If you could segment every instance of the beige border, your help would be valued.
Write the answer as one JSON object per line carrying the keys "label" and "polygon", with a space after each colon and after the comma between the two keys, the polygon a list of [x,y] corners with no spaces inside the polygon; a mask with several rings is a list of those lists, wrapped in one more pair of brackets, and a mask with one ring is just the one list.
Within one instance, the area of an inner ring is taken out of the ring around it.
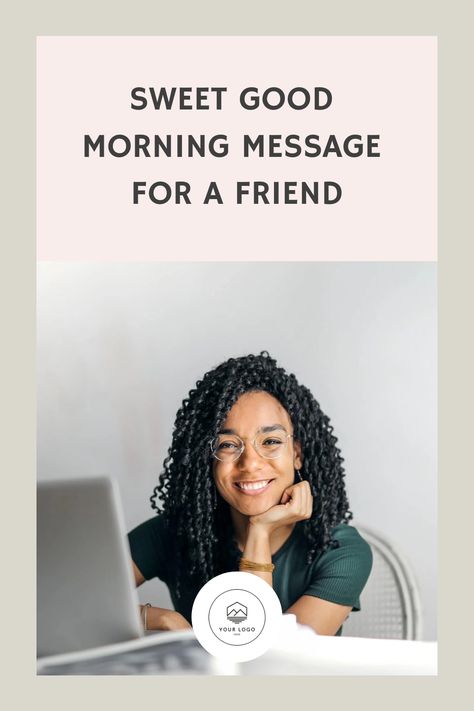
{"label": "beige border", "polygon": [[[1,298],[3,334],[2,355],[2,466],[3,483],[2,518],[4,547],[3,574],[3,694],[15,708],[66,709],[102,708],[128,709],[149,704],[157,707],[173,700],[173,707],[238,708],[256,705],[256,694],[261,694],[259,702],[275,708],[294,708],[295,704],[327,704],[327,708],[398,709],[405,706],[442,708],[472,694],[461,687],[469,682],[471,651],[468,629],[471,616],[469,592],[473,587],[465,572],[471,566],[467,558],[462,558],[459,545],[468,535],[462,524],[470,514],[467,507],[473,499],[464,488],[472,484],[471,444],[472,410],[466,393],[466,377],[474,362],[472,337],[458,341],[472,326],[472,310],[465,306],[472,297],[470,266],[473,255],[466,205],[471,205],[467,164],[461,162],[470,143],[473,124],[471,90],[472,42],[467,0],[444,3],[430,0],[386,2],[367,0],[334,2],[262,0],[226,4],[224,0],[170,3],[159,0],[129,2],[86,0],[77,3],[55,0],[9,4],[3,19],[3,117],[8,120],[3,136],[8,168],[3,194],[7,225],[1,233],[8,250],[1,281],[9,298]],[[36,678],[34,655],[34,532],[35,510],[34,283],[34,66],[35,36],[41,34],[418,34],[439,35],[442,146],[440,167],[441,355],[441,429],[440,546],[443,575],[440,579],[440,676],[436,678],[191,678],[179,681],[174,678]]]}

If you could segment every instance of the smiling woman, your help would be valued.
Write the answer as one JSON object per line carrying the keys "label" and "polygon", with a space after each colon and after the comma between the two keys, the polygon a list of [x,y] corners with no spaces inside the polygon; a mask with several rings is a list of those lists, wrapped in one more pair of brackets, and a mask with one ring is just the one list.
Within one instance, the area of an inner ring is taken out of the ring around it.
{"label": "smiling woman", "polygon": [[373,557],[369,546],[348,522],[352,518],[345,491],[342,461],[332,426],[309,390],[265,353],[229,360],[207,373],[186,398],[176,416],[173,438],[158,484],[150,501],[159,514],[131,531],[129,538],[137,585],[156,576],[168,584],[175,611],[149,606],[143,608],[145,626],[151,629],[177,629],[189,627],[193,602],[202,585],[218,574],[241,569],[259,576],[275,589],[284,612],[289,612],[321,634],[339,634],[350,611],[360,609],[359,597],[370,572]]}

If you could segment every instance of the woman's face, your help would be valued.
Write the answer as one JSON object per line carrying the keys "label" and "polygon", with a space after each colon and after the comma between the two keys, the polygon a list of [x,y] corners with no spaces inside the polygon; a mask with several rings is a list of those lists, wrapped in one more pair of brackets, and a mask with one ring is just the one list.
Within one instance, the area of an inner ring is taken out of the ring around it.
{"label": "woman's face", "polygon": [[[288,413],[274,397],[265,392],[251,392],[241,396],[231,409],[221,427],[221,433],[229,435],[238,435],[245,445],[244,450],[236,461],[224,461],[214,460],[214,478],[218,492],[233,509],[247,516],[260,514],[280,503],[284,490],[294,483],[294,470],[301,468],[300,445],[291,438],[285,435],[293,435],[293,427]],[[257,452],[252,444],[256,435],[262,440],[262,433],[265,429],[264,446],[271,446],[273,440],[286,441],[279,457],[272,459],[266,458]]]}

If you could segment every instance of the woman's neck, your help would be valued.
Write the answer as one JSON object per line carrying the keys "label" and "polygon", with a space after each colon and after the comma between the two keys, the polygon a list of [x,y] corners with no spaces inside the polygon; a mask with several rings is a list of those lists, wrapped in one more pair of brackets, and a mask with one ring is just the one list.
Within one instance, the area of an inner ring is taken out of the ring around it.
{"label": "woman's neck", "polygon": [[[235,540],[240,551],[244,551],[248,533],[249,517],[237,511],[231,507],[230,510],[234,533]],[[294,529],[295,525],[294,523],[276,529],[270,536],[270,544],[271,554],[274,555],[282,546],[290,536]]]}

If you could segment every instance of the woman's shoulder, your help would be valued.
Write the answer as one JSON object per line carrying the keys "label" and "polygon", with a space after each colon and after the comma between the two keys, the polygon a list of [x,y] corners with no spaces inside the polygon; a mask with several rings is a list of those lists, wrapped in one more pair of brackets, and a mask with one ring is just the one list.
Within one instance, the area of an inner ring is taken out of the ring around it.
{"label": "woman's shoulder", "polygon": [[158,514],[144,521],[136,526],[128,533],[128,537],[132,552],[139,551],[153,552],[153,554],[168,555],[172,549],[175,537],[169,527],[166,519],[160,512]]}
{"label": "woman's shoulder", "polygon": [[173,545],[174,539],[163,516],[158,514],[139,524],[128,533],[128,539],[132,558],[140,571],[147,580],[156,576],[163,580],[167,579],[173,556]]}
{"label": "woman's shoulder", "polygon": [[360,545],[363,547],[370,547],[357,528],[349,523],[340,523],[333,528],[331,532],[332,539],[338,541],[342,545]]}
{"label": "woman's shoulder", "polygon": [[129,535],[133,534],[137,536],[149,536],[162,538],[171,536],[171,532],[165,517],[160,511],[159,513],[151,517],[140,523],[131,530]]}
{"label": "woman's shoulder", "polygon": [[349,605],[355,610],[360,610],[360,594],[364,587],[370,574],[373,560],[370,546],[356,528],[348,524],[343,523],[335,526],[330,533],[334,544],[325,550],[313,561],[311,572],[311,584],[308,588],[309,594],[340,604]]}
{"label": "woman's shoulder", "polygon": [[363,537],[356,527],[346,523],[342,523],[335,526],[331,532],[331,537],[335,544],[321,554],[319,561],[320,564],[350,560],[352,564],[362,566],[370,570],[372,563],[373,557],[371,548],[369,544]]}

